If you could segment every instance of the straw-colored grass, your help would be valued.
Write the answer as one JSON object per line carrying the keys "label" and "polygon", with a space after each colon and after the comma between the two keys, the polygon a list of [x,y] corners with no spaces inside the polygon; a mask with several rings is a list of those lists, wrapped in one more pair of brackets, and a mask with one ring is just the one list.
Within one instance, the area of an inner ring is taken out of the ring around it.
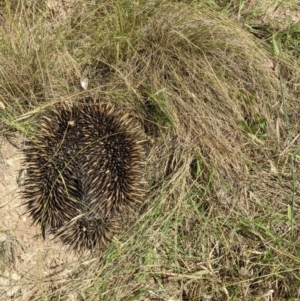
{"label": "straw-colored grass", "polygon": [[[35,1],[7,1],[0,18],[0,101],[4,108],[0,112],[1,131],[5,132],[15,130],[29,135],[36,119],[46,109],[63,102],[77,101],[86,96],[108,101],[131,113],[143,128],[147,142],[147,194],[137,220],[115,239],[106,250],[86,257],[80,265],[68,266],[70,272],[64,282],[58,281],[61,276],[57,273],[44,279],[31,300],[70,300],[71,296],[84,300],[293,300],[300,298],[299,245],[299,109],[299,60],[294,43],[299,43],[298,27],[294,26],[290,40],[283,33],[286,27],[270,34],[266,29],[275,30],[270,23],[264,23],[264,35],[256,34],[248,21],[254,11],[248,6],[244,13],[239,6],[231,7],[206,1],[102,1],[64,2],[56,0],[39,4]],[[81,89],[80,80],[89,79],[88,90]]]}

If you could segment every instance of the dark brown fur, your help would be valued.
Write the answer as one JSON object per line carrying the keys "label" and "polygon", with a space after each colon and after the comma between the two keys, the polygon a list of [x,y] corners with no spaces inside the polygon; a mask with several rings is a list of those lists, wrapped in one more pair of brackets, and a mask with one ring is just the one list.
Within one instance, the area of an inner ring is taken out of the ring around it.
{"label": "dark brown fur", "polygon": [[58,232],[64,243],[70,244],[74,249],[92,248],[99,247],[111,237],[111,232],[119,228],[119,222],[134,210],[136,203],[140,201],[142,194],[140,188],[142,180],[142,168],[143,150],[137,127],[130,117],[115,110],[113,106],[106,104],[79,104],[69,108],[63,107],[42,118],[37,136],[27,143],[25,162],[28,167],[24,187],[24,195],[27,200],[27,208],[35,223],[40,224],[44,235],[48,232]]}

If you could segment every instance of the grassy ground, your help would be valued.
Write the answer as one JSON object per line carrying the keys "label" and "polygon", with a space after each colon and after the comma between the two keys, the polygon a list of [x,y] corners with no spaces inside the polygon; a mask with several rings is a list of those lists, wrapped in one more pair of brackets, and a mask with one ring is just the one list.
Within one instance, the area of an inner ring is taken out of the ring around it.
{"label": "grassy ground", "polygon": [[[169,0],[127,1],[123,0],[85,1],[16,1],[3,1],[0,16],[0,125],[2,135],[16,130],[28,135],[37,117],[46,109],[65,101],[74,101],[88,95],[112,102],[119,107],[130,112],[142,126],[147,140],[147,194],[138,219],[114,240],[105,251],[93,255],[88,265],[83,265],[63,283],[47,279],[39,285],[43,288],[33,297],[37,300],[74,300],[295,300],[300,297],[299,176],[299,109],[300,75],[299,60],[300,26],[298,18],[300,7],[297,1],[174,1]],[[88,77],[88,89],[82,89],[79,82]]]}

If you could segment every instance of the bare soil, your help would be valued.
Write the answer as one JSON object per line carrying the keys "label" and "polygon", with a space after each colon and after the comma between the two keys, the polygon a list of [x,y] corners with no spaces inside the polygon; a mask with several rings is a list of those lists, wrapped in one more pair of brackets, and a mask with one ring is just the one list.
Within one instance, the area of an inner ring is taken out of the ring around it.
{"label": "bare soil", "polygon": [[[63,283],[78,265],[78,258],[76,254],[70,252],[58,242],[50,239],[43,242],[39,226],[32,226],[32,220],[26,213],[26,208],[22,199],[21,192],[21,188],[18,180],[22,166],[22,151],[14,146],[5,138],[1,138],[0,145],[0,209],[0,300],[33,300],[38,291],[45,291],[46,286],[48,291],[57,290],[59,283]],[[19,135],[15,140],[16,144],[22,145],[23,138]]]}

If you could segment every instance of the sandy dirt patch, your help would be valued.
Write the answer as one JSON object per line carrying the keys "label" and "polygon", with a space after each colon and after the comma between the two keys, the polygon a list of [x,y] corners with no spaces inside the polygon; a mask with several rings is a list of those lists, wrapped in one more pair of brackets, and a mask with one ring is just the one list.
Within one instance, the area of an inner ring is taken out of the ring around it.
{"label": "sandy dirt patch", "polygon": [[66,281],[71,274],[81,264],[78,259],[78,255],[69,252],[66,247],[61,245],[59,242],[51,240],[43,241],[39,226],[32,226],[32,219],[25,213],[26,209],[23,205],[24,201],[21,194],[21,187],[22,177],[20,171],[23,168],[22,163],[22,146],[24,139],[20,136],[14,138],[13,145],[19,145],[20,149],[14,146],[5,138],[0,138],[0,250],[0,300],[35,300],[35,296],[42,294],[46,296],[48,294],[59,289],[59,285]]}

